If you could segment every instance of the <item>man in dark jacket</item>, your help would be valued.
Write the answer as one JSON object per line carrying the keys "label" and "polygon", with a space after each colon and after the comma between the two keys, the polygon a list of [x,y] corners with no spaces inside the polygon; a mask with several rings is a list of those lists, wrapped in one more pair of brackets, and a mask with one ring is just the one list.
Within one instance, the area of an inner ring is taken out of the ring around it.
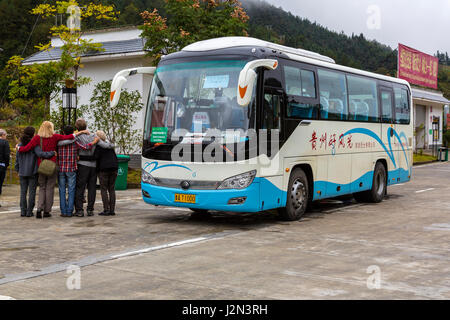
{"label": "man in dark jacket", "polygon": [[6,131],[4,129],[0,129],[0,196],[2,193],[2,188],[3,184],[6,174],[6,172],[10,162],[10,150],[9,143],[6,139],[7,135]]}
{"label": "man in dark jacket", "polygon": [[[84,193],[85,195],[86,186],[88,191],[87,215],[91,217],[94,213],[94,208],[96,193],[96,183],[97,179],[96,166],[94,155],[95,148],[88,150],[79,150],[79,155],[77,176],[75,198],[75,216],[80,217],[84,216],[83,201]],[[87,145],[94,142],[95,138],[95,134],[84,134],[76,137],[76,142],[77,142],[83,145]],[[85,120],[80,118],[76,121],[75,126],[78,131],[82,131],[87,129],[87,124]],[[106,141],[99,140],[97,146],[113,149],[114,145]]]}
{"label": "man in dark jacket", "polygon": [[[116,194],[115,193],[115,183],[118,173],[118,162],[116,154],[114,149],[103,148],[99,144],[94,152],[94,156],[97,161],[97,167],[98,175],[100,182],[100,186],[103,205],[103,212],[99,213],[99,215],[107,216],[111,215],[115,215]],[[106,142],[106,136],[103,131],[99,130],[96,134],[102,141]]]}

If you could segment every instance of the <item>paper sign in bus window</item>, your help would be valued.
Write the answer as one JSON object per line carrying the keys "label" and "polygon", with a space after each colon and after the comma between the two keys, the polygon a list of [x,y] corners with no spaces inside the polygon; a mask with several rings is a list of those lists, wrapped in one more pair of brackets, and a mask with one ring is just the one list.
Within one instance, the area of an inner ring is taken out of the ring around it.
{"label": "paper sign in bus window", "polygon": [[204,89],[219,88],[227,88],[229,84],[229,75],[215,75],[213,76],[206,76],[205,81],[203,87]]}
{"label": "paper sign in bus window", "polygon": [[153,143],[165,143],[167,142],[167,138],[168,128],[166,127],[154,127],[152,129],[150,141]]}

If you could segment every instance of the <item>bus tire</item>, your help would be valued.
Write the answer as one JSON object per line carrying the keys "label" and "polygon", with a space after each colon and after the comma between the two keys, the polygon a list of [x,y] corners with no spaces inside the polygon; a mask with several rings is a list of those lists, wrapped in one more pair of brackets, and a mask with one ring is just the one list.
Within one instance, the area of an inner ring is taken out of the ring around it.
{"label": "bus tire", "polygon": [[301,168],[296,168],[292,173],[289,180],[286,207],[278,209],[279,216],[282,220],[287,221],[295,221],[300,219],[305,213],[308,205],[309,199],[309,188],[308,179],[305,173]]}
{"label": "bus tire", "polygon": [[370,190],[354,194],[355,200],[359,202],[366,202],[377,203],[381,202],[386,194],[387,190],[387,175],[386,170],[384,166],[381,162],[377,162],[375,168],[373,178],[372,187]]}

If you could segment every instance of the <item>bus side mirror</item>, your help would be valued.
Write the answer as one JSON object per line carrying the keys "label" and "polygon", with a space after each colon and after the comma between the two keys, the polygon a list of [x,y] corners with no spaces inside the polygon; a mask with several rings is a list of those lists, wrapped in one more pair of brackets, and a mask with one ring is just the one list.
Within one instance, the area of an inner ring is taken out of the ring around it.
{"label": "bus side mirror", "polygon": [[237,92],[237,101],[240,106],[245,107],[250,103],[257,74],[256,75],[255,69],[259,67],[264,67],[268,69],[272,70],[276,69],[278,65],[278,61],[273,59],[260,59],[258,60],[254,60],[247,63],[240,73],[239,78]]}
{"label": "bus side mirror", "polygon": [[112,81],[111,87],[110,100],[110,107],[114,107],[118,104],[120,97],[121,91],[123,86],[127,81],[127,77],[132,76],[138,74],[147,74],[154,75],[156,67],[142,67],[140,68],[126,69],[119,72],[115,75]]}

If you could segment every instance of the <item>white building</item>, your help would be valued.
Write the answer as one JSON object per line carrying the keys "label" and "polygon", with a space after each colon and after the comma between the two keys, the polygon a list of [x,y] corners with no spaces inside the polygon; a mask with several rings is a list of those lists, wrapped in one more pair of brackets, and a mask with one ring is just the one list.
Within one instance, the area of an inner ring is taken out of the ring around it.
{"label": "white building", "polygon": [[[446,123],[446,119],[444,119],[444,110],[445,106],[450,104],[450,101],[445,98],[442,93],[438,91],[415,87],[412,87],[412,95],[414,107],[414,123],[417,134],[415,138],[416,142],[414,145],[416,149],[429,149],[433,147],[433,145],[442,146],[442,138],[444,126]],[[418,129],[422,127],[424,129]]]}
{"label": "white building", "polygon": [[[124,69],[136,67],[151,66],[151,62],[149,58],[145,57],[144,42],[140,35],[141,31],[135,27],[126,27],[124,28],[109,29],[86,32],[82,38],[91,39],[96,43],[102,43],[104,51],[94,53],[83,56],[81,61],[84,67],[79,70],[79,76],[91,78],[91,82],[87,85],[80,87],[77,92],[78,98],[78,106],[88,104],[96,84],[102,81],[111,80],[117,72]],[[60,48],[63,44],[59,38],[51,38],[51,45],[53,49],[49,51],[39,52],[25,59],[23,64],[45,63],[52,61],[59,61],[61,54]],[[147,75],[138,74],[130,78],[123,88],[132,91],[137,90],[141,95],[144,106],[145,106],[152,78]],[[144,120],[145,108],[137,115],[137,120],[133,127],[136,129],[142,129]],[[50,107],[54,109],[57,105],[53,102]],[[136,151],[140,152],[140,147]]]}

